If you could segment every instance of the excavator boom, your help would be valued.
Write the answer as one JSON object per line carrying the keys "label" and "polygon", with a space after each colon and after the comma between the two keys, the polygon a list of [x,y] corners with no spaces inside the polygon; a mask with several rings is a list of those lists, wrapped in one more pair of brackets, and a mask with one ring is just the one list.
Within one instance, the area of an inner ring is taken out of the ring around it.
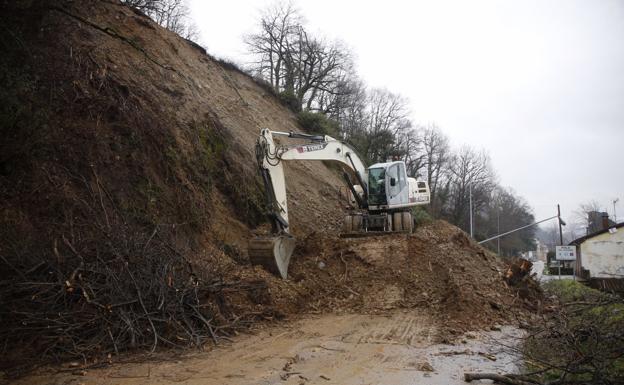
{"label": "excavator boom", "polygon": [[[266,190],[268,213],[272,228],[272,235],[255,237],[249,241],[248,254],[252,264],[260,265],[283,278],[287,278],[288,265],[295,246],[295,238],[289,233],[289,222],[285,180],[282,161],[295,160],[335,160],[343,163],[355,171],[357,180],[362,181],[365,176],[365,166],[351,147],[328,136],[280,132],[262,129],[256,144],[256,155],[259,168]],[[285,136],[290,138],[305,139],[309,143],[293,146],[277,146],[273,140],[273,136]]]}

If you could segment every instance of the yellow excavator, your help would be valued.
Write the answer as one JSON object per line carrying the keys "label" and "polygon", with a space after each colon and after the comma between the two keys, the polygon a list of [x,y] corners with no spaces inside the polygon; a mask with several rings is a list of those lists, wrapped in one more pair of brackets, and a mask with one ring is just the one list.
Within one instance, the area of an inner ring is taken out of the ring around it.
{"label": "yellow excavator", "polygon": [[[342,173],[349,192],[352,210],[345,217],[343,227],[344,235],[376,234],[390,232],[411,232],[414,225],[410,208],[419,205],[427,205],[430,201],[430,191],[427,183],[407,176],[406,167],[404,161],[396,161],[374,164],[367,168],[355,151],[350,145],[326,135],[313,135],[290,132],[272,131],[266,128],[261,130],[256,146],[256,157],[265,188],[267,200],[268,214],[272,227],[272,235],[252,238],[248,246],[248,254],[252,264],[262,265],[266,269],[286,279],[291,256],[295,248],[295,238],[290,234],[286,188],[283,166],[283,161],[319,160],[340,162],[349,172]],[[291,145],[276,145],[273,138],[277,136],[300,140],[304,142]]]}

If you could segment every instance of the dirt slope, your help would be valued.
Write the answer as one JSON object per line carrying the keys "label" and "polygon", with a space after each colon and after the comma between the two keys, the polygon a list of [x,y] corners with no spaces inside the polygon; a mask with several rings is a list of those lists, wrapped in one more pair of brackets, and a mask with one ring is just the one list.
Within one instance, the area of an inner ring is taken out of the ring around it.
{"label": "dirt slope", "polygon": [[[207,56],[203,49],[158,26],[148,18],[115,1],[64,1],[2,2],[1,36],[0,79],[0,203],[0,339],[4,347],[28,348],[55,356],[102,349],[102,343],[76,343],[86,337],[93,342],[93,334],[77,327],[80,336],[68,335],[54,325],[90,325],[88,330],[103,330],[115,317],[124,345],[138,346],[149,342],[144,326],[171,333],[170,321],[189,310],[189,296],[200,287],[223,319],[237,319],[220,299],[220,265],[225,261],[244,260],[245,243],[252,230],[263,223],[264,196],[254,154],[254,143],[261,127],[284,131],[298,131],[293,114],[255,80]],[[286,166],[294,234],[302,236],[313,230],[332,231],[342,216],[337,197],[338,177],[320,161]],[[195,315],[193,328],[217,317],[206,309],[204,315]],[[134,326],[123,326],[125,314],[141,315]],[[172,306],[156,319],[173,318],[155,326],[152,314],[164,312],[163,303]],[[191,266],[197,262],[206,265],[202,272]],[[120,344],[109,339],[106,350]]]}
{"label": "dirt slope", "polygon": [[[141,212],[131,206],[127,209],[148,222],[159,223],[194,222],[201,225],[199,232],[208,237],[222,237],[241,246],[248,235],[247,226],[254,226],[262,220],[261,205],[263,201],[255,168],[254,142],[261,127],[284,131],[300,131],[291,112],[280,104],[276,98],[247,76],[225,67],[208,56],[199,48],[122,5],[101,1],[71,2],[46,2],[50,8],[26,8],[16,21],[31,25],[23,33],[29,47],[13,64],[24,70],[14,77],[29,78],[24,83],[36,89],[37,94],[25,95],[23,84],[16,84],[18,102],[24,105],[25,100],[47,125],[26,116],[30,122],[19,122],[15,125],[44,125],[34,133],[25,127],[20,131],[12,131],[14,141],[5,143],[3,161],[7,184],[19,176],[13,171],[30,172],[34,176],[29,187],[69,175],[89,181],[96,173],[101,184],[115,198],[141,206]],[[290,195],[297,198],[292,206],[293,232],[302,235],[314,228],[323,228],[338,219],[335,187],[341,182],[321,162],[287,166]],[[51,204],[30,196],[30,202],[19,202],[19,206]],[[25,206],[23,214],[27,217],[53,213],[33,213]],[[16,42],[5,37],[7,44],[16,48]]]}

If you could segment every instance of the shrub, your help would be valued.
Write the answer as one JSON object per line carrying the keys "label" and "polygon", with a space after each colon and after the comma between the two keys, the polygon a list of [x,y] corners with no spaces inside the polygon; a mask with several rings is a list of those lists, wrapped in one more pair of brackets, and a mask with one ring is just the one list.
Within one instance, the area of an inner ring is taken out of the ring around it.
{"label": "shrub", "polygon": [[431,216],[425,208],[421,206],[416,206],[412,208],[412,216],[414,220],[415,225],[418,226],[431,222],[433,220]]}
{"label": "shrub", "polygon": [[283,91],[278,94],[278,97],[280,101],[280,102],[294,112],[297,113],[301,111],[301,104],[299,100],[296,96],[296,95],[291,92],[287,91]]}
{"label": "shrub", "polygon": [[279,94],[278,94],[270,83],[261,77],[259,76],[256,76],[252,77],[253,81],[263,90],[281,101]]}
{"label": "shrub", "polygon": [[621,297],[610,295],[587,287],[577,281],[569,280],[556,280],[545,283],[544,288],[551,299],[550,309],[541,320],[528,326],[528,331],[522,350],[524,361],[528,364],[527,371],[532,372],[525,377],[528,383],[540,384],[549,383],[572,384],[609,384],[624,383],[624,358],[623,354],[624,338],[624,304]]}
{"label": "shrub", "polygon": [[312,133],[327,135],[335,137],[338,136],[339,130],[339,126],[337,122],[329,118],[325,115],[321,113],[316,113],[308,111],[302,111],[297,116],[297,120],[300,126],[305,130]]}
{"label": "shrub", "polygon": [[250,76],[245,71],[240,68],[237,64],[227,59],[219,58],[214,58],[214,59],[222,68],[235,72],[237,72],[246,76]]}

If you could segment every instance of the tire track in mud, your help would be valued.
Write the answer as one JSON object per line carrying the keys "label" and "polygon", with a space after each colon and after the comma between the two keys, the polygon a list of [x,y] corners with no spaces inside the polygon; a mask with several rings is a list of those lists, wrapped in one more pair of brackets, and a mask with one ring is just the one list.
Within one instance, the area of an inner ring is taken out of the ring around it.
{"label": "tire track in mud", "polygon": [[393,344],[413,346],[425,346],[434,343],[437,332],[430,319],[426,317],[407,313],[403,313],[391,318],[386,322],[380,322],[373,325],[371,327],[356,331],[342,340],[343,342],[361,344]]}

